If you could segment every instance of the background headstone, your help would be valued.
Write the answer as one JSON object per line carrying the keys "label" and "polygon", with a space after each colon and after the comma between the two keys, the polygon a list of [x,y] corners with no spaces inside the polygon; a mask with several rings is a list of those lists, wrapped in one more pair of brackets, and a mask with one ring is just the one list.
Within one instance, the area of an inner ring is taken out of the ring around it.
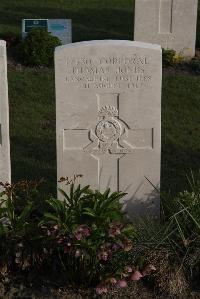
{"label": "background headstone", "polygon": [[0,41],[0,181],[5,183],[6,181],[10,182],[11,180],[11,176],[10,155],[10,151],[9,130],[9,114],[8,97],[7,76],[7,68],[6,47],[6,42],[1,40]]}
{"label": "background headstone", "polygon": [[[103,190],[110,187],[112,191],[119,190],[129,192],[123,204],[130,216],[135,214],[159,215],[159,197],[148,180],[158,188],[160,181],[161,117],[161,80],[162,76],[161,65],[161,46],[129,41],[92,41],[90,42],[82,42],[56,48],[55,54],[56,84],[56,111],[57,133],[57,179],[68,176],[72,178],[74,174],[83,174],[82,184],[90,184],[92,188]],[[67,188],[63,182],[58,186],[63,189]]]}
{"label": "background headstone", "polygon": [[63,45],[66,44],[72,43],[72,28],[71,19],[23,19],[22,22],[22,38],[25,38],[30,31],[34,28],[42,28],[47,30],[54,36],[58,37]]}
{"label": "background headstone", "polygon": [[185,57],[194,57],[195,55],[196,32],[197,20],[197,14],[198,0],[135,0],[135,17],[134,36],[134,40],[139,41],[159,44],[164,48],[174,49],[178,53]]}

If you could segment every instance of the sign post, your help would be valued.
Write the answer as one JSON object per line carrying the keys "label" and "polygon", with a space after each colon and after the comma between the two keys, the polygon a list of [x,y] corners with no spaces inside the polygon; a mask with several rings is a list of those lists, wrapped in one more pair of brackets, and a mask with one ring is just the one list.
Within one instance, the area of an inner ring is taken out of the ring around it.
{"label": "sign post", "polygon": [[22,38],[24,39],[31,30],[35,28],[41,28],[46,30],[52,34],[54,36],[58,37],[63,45],[66,44],[72,43],[72,30],[71,19],[23,19],[22,22]]}

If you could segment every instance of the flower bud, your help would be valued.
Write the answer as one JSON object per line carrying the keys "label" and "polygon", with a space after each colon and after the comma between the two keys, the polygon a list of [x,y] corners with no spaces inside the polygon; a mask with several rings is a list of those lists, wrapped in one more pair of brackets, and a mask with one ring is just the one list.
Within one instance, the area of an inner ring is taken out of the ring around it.
{"label": "flower bud", "polygon": [[138,281],[144,276],[140,273],[142,272],[136,271],[131,275],[130,280],[134,281]]}
{"label": "flower bud", "polygon": [[119,280],[117,283],[117,287],[122,288],[128,287],[127,286],[127,282],[124,280]]}

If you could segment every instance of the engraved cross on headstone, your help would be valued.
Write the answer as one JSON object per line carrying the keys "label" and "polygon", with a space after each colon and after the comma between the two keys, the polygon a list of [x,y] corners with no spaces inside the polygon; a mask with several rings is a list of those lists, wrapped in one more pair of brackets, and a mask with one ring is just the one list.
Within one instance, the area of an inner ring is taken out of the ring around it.
{"label": "engraved cross on headstone", "polygon": [[66,150],[81,150],[98,160],[98,186],[100,190],[105,190],[108,186],[113,190],[119,190],[119,160],[127,154],[134,154],[135,150],[142,149],[147,149],[151,150],[153,147],[153,128],[147,129],[138,129],[130,128],[126,122],[120,119],[119,102],[120,94],[97,94],[97,120],[95,126],[89,130],[84,128],[80,129],[64,129],[64,136],[71,137],[75,143],[63,148]]}
{"label": "engraved cross on headstone", "polygon": [[173,4],[174,0],[160,0],[160,4],[159,19],[159,33],[164,34],[168,34],[172,33],[173,13]]}

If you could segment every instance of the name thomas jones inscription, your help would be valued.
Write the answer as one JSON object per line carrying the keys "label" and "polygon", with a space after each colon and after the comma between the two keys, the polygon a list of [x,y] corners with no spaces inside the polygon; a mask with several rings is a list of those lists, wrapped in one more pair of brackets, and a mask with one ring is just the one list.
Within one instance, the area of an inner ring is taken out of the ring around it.
{"label": "name thomas jones inscription", "polygon": [[144,86],[148,86],[152,78],[151,73],[150,62],[147,57],[141,57],[135,54],[134,56],[128,57],[119,58],[105,57],[95,59],[83,57],[81,58],[69,58],[66,60],[67,72],[66,79],[66,83],[73,87],[83,89],[105,89],[109,88],[116,89],[132,89],[139,88]]}

